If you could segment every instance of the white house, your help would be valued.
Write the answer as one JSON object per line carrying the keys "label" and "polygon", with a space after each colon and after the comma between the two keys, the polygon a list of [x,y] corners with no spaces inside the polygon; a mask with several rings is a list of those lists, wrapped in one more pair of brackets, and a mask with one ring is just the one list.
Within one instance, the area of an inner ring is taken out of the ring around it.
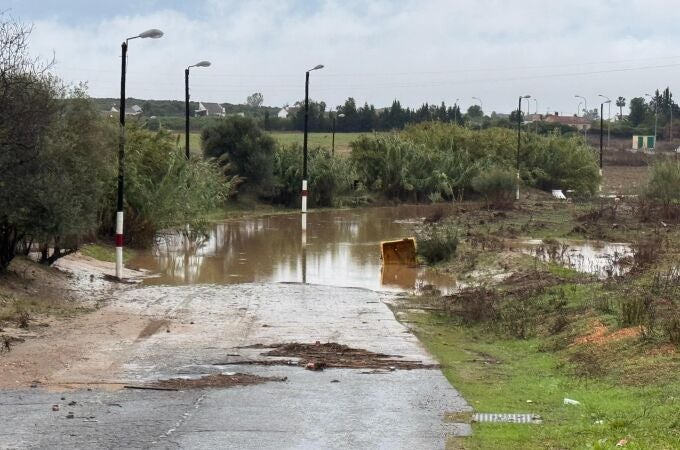
{"label": "white house", "polygon": [[226,113],[225,108],[221,106],[221,105],[217,103],[199,102],[199,108],[195,112],[195,116],[206,116],[221,117],[225,117]]}

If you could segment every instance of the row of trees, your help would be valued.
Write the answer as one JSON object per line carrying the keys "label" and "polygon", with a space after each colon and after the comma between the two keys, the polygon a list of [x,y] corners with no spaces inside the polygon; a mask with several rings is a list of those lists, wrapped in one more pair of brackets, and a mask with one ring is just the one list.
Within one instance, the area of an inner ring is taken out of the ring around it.
{"label": "row of trees", "polygon": [[[85,86],[66,87],[49,72],[50,64],[35,60],[28,53],[29,27],[8,19],[0,14],[0,174],[0,271],[5,270],[16,254],[39,251],[43,262],[50,263],[78,248],[82,240],[113,232],[116,191],[118,126],[103,118],[100,110],[87,95]],[[202,223],[203,217],[224,199],[234,187],[235,180],[226,178],[217,164],[199,159],[187,161],[169,133],[153,133],[133,123],[126,129],[126,237],[132,244],[147,245],[158,229],[190,225],[196,230]]]}
{"label": "row of trees", "polygon": [[[310,149],[310,202],[317,206],[334,206],[337,195],[355,196],[361,192],[381,195],[389,199],[415,201],[462,198],[465,192],[484,193],[496,180],[475,180],[486,173],[501,171],[514,187],[515,152],[517,135],[513,129],[495,128],[478,131],[452,124],[432,121],[408,126],[398,135],[363,135],[351,144],[350,158],[335,158],[322,148]],[[291,206],[299,201],[299,189],[302,178],[302,150],[297,146],[281,146],[250,117],[231,117],[204,129],[202,135],[204,156],[221,162],[228,174],[241,178],[240,192],[253,192],[264,200]],[[555,133],[544,136],[532,133],[523,135],[522,153],[519,161],[523,183],[542,189],[571,189],[586,195],[594,193],[599,183],[598,165],[594,154],[580,137],[568,138]]]}

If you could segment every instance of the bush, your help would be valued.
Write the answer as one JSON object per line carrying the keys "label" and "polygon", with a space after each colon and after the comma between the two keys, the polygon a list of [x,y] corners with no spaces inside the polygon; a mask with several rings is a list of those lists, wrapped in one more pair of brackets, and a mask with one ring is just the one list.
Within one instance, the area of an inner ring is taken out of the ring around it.
{"label": "bush", "polygon": [[484,196],[488,207],[492,205],[496,208],[507,208],[512,204],[516,187],[516,175],[511,171],[498,168],[491,168],[493,169],[483,171],[473,179],[471,183],[474,190]]}
{"label": "bush", "polygon": [[658,203],[665,207],[669,207],[673,204],[680,204],[680,162],[667,160],[656,164],[652,167],[651,176],[646,189],[645,194],[648,199]]}
{"label": "bush", "polygon": [[[237,177],[225,177],[220,168],[213,162],[195,158],[187,161],[182,150],[176,148],[171,135],[166,132],[153,133],[134,125],[127,127],[126,136],[126,176],[125,193],[126,223],[125,232],[126,238],[132,245],[143,246],[150,244],[155,233],[160,229],[179,228],[185,230],[187,225],[194,230],[205,226],[205,216],[224,201],[234,190],[238,181]],[[115,191],[113,191],[107,211],[113,212],[115,203]]]}
{"label": "bush", "polygon": [[421,230],[417,234],[417,252],[427,263],[432,264],[448,260],[455,255],[459,241],[457,229],[447,226],[438,226],[434,227],[427,227]]}
{"label": "bush", "polygon": [[204,128],[201,135],[203,152],[206,158],[215,158],[225,169],[226,174],[240,177],[243,183],[240,189],[263,195],[270,195],[274,180],[273,175],[274,153],[277,146],[272,136],[262,130],[252,118],[237,116],[229,116],[224,120]]}
{"label": "bush", "polygon": [[[457,170],[452,171],[444,162],[444,171],[457,189],[468,187],[471,180],[481,167],[493,166],[514,171],[516,164],[517,135],[515,130],[496,128],[474,131],[450,124],[432,122],[420,124],[406,128],[401,135],[417,144],[421,144],[442,154],[443,161],[455,161]],[[545,136],[524,132],[522,136],[520,155],[520,171],[522,180],[529,185],[545,190],[558,189],[572,189],[581,194],[592,194],[597,190],[600,180],[597,160],[594,152],[578,137],[567,138],[556,132]]]}
{"label": "bush", "polygon": [[[308,176],[309,206],[334,206],[337,195],[347,193],[352,189],[352,182],[354,178],[349,162],[344,158],[331,156],[328,150],[318,147],[308,150]],[[290,146],[281,146],[276,149],[274,156],[273,172],[274,176],[274,185],[272,196],[272,201],[288,206],[299,205],[302,180],[303,149],[298,143]]]}

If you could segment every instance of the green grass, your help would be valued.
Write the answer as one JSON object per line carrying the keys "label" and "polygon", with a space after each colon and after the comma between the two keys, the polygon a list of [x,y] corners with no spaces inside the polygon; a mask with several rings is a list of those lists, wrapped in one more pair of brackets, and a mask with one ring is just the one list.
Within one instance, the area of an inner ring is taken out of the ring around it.
{"label": "green grass", "polygon": [[[115,246],[97,243],[95,244],[85,244],[79,251],[84,255],[101,261],[110,262],[115,262]],[[124,262],[127,262],[135,257],[136,253],[134,249],[125,248],[123,255]]]}
{"label": "green grass", "polygon": [[[335,133],[335,151],[337,155],[348,155],[350,151],[350,143],[362,135],[372,133]],[[308,133],[308,147],[314,147],[319,146],[324,147],[330,150],[332,146],[332,133],[318,133]],[[302,145],[303,141],[303,133],[299,132],[273,132],[272,135],[281,145],[291,145],[295,143]],[[376,133],[379,134],[386,134],[384,133]]]}
{"label": "green grass", "polygon": [[[446,317],[433,314],[411,314],[409,320],[416,324],[417,335],[444,366],[443,373],[477,412],[533,413],[541,415],[544,421],[542,425],[473,424],[473,436],[448,443],[450,448],[483,449],[532,449],[613,448],[620,439],[627,438],[630,442],[625,448],[680,449],[680,381],[674,374],[678,366],[667,361],[673,356],[650,356],[645,359],[653,381],[645,385],[625,385],[612,378],[582,380],[571,375],[571,367],[556,353],[544,350],[545,341],[541,339],[517,340],[503,339],[479,327],[462,327],[449,322]],[[563,398],[576,399],[582,403],[577,406],[563,405]],[[485,363],[480,361],[494,358],[499,363]],[[620,358],[627,358],[626,352],[622,351]]]}
{"label": "green grass", "polygon": [[[335,138],[335,150],[337,155],[348,155],[350,151],[350,143],[362,135],[371,133],[336,133]],[[302,145],[303,141],[303,132],[271,132],[272,135],[280,145],[291,145],[295,143]],[[332,133],[315,133],[308,133],[308,147],[313,147],[320,146],[331,150],[332,146]],[[201,138],[199,132],[192,132],[190,135],[190,146],[192,155],[201,155]],[[184,133],[176,133],[180,137],[179,146],[182,150],[185,146]],[[376,133],[380,135],[386,133]]]}

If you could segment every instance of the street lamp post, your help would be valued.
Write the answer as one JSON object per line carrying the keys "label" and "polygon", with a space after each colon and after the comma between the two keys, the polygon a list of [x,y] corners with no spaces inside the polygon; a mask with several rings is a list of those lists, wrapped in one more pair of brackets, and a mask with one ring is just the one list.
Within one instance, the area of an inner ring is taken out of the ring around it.
{"label": "street lamp post", "polygon": [[303,229],[306,229],[307,196],[308,172],[308,150],[307,146],[308,138],[308,110],[309,88],[309,73],[312,71],[324,68],[324,65],[318,65],[313,68],[307,71],[306,70],[305,89],[305,103],[304,124],[303,147],[303,171],[302,190],[301,194],[302,198],[302,213],[304,214],[303,219]]}
{"label": "street lamp post", "polygon": [[332,139],[332,155],[334,158],[335,141],[336,123],[336,119],[339,118],[345,117],[346,116],[342,113],[338,114],[334,114],[333,120]]}
{"label": "street lamp post", "polygon": [[597,95],[607,100],[604,103],[608,104],[608,124],[607,143],[606,148],[609,148],[610,142],[610,136],[611,116],[611,98],[610,100],[607,96],[600,94]]}
{"label": "street lamp post", "polygon": [[483,119],[484,116],[483,111],[483,103],[481,99],[477,97],[472,97],[473,100],[477,100],[480,104],[480,111],[481,109],[482,116],[480,119],[479,127],[481,131]]}
{"label": "street lamp post", "polygon": [[657,136],[657,132],[658,116],[657,111],[658,113],[658,99],[657,99],[653,97],[649,94],[645,94],[645,96],[650,97],[650,99],[654,99],[655,107],[654,112],[655,116],[654,135],[654,144],[653,148],[654,150],[656,146]]}
{"label": "street lamp post", "polygon": [[[579,98],[583,99],[584,104],[586,113],[588,113],[587,100],[585,97],[579,95],[575,95],[575,98]],[[587,141],[587,130],[588,128],[585,124],[584,126],[584,137]]]}
{"label": "street lamp post", "polygon": [[518,143],[517,144],[516,167],[517,171],[516,190],[516,200],[519,200],[520,196],[520,156],[521,134],[521,122],[522,124],[521,115],[521,107],[522,99],[528,99],[532,96],[528,95],[519,96],[518,104],[517,117]]}
{"label": "street lamp post", "polygon": [[193,65],[188,66],[185,70],[185,148],[186,160],[190,159],[190,140],[189,136],[190,126],[190,119],[189,100],[190,96],[189,91],[189,72],[191,67],[208,67],[212,64],[208,61],[201,61]]}
{"label": "street lamp post", "polygon": [[454,108],[453,106],[454,111],[454,115],[453,120],[454,124],[457,124],[457,108],[458,102],[461,100],[458,98],[456,98],[456,100],[454,103]]}
{"label": "street lamp post", "polygon": [[117,202],[116,225],[116,235],[115,239],[116,247],[116,255],[115,274],[117,279],[121,280],[123,276],[123,215],[124,193],[124,176],[125,136],[125,99],[126,71],[128,42],[133,39],[140,38],[149,38],[156,39],[163,36],[163,32],[157,29],[150,29],[138,35],[126,39],[121,45],[122,52],[121,65],[121,87],[119,119],[119,144],[118,167],[118,183]]}
{"label": "street lamp post", "polygon": [[[603,167],[603,107],[605,103],[611,105],[611,100],[607,97],[603,95],[597,95],[604,98],[608,100],[601,103],[600,118],[600,141],[599,164],[599,169],[600,179],[602,181]],[[601,181],[600,182],[599,190],[601,191]],[[608,149],[609,142],[607,146]],[[609,136],[609,129],[608,134]]]}

